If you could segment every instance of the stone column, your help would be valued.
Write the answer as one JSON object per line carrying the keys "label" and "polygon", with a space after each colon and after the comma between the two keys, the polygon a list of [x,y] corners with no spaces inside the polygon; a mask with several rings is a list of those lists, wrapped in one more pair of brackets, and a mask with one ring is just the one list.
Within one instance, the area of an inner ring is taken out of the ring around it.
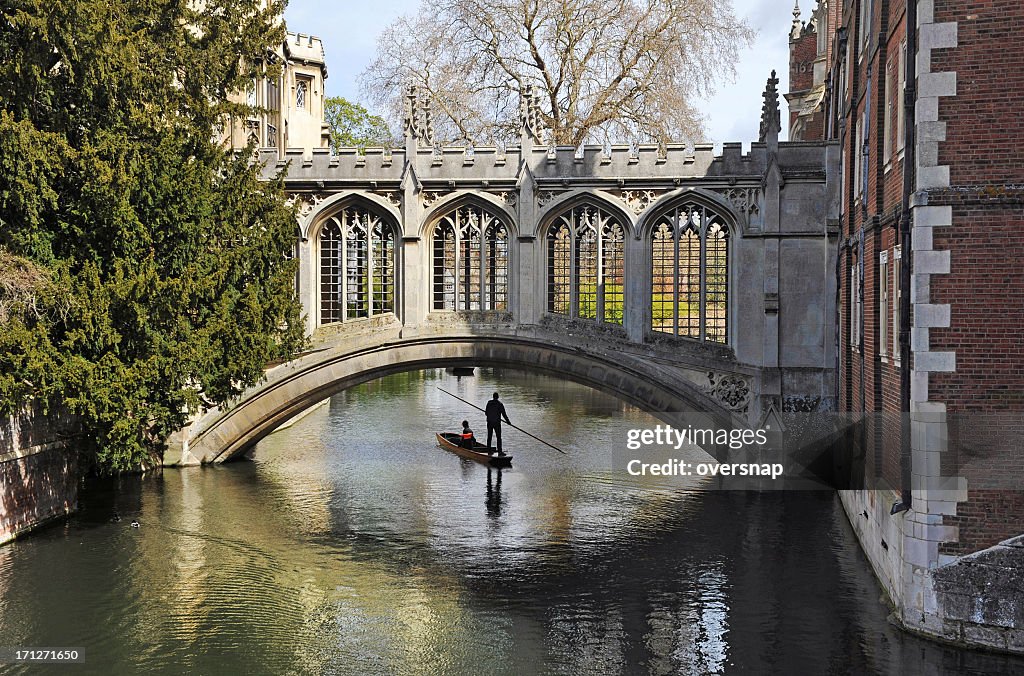
{"label": "stone column", "polygon": [[761,383],[762,400],[769,398],[781,404],[781,373],[779,367],[780,339],[779,330],[779,294],[780,240],[778,236],[780,229],[781,190],[783,183],[782,174],[778,163],[779,135],[782,128],[776,87],[778,81],[773,70],[765,89],[760,135],[760,140],[765,144],[766,166],[762,182],[764,197],[764,231],[767,236],[764,241],[764,279],[763,283],[764,303],[763,368]]}
{"label": "stone column", "polygon": [[396,310],[399,318],[403,323],[403,337],[413,334],[424,320],[429,309],[427,283],[424,268],[425,257],[420,234],[420,226],[423,210],[420,194],[422,186],[417,176],[418,138],[430,135],[424,126],[423,116],[417,99],[418,93],[416,87],[408,87],[405,99],[404,135],[405,139],[405,159],[401,184],[402,200],[401,211],[402,225],[402,237],[400,245],[400,254],[402,270],[397,296]]}
{"label": "stone column", "polygon": [[624,245],[624,268],[625,272],[623,296],[624,308],[624,328],[630,341],[639,343],[643,342],[647,328],[650,322],[650,311],[651,305],[649,291],[651,287],[650,267],[647,263],[647,254],[645,242],[642,237],[636,238],[627,236]]}
{"label": "stone column", "polygon": [[537,236],[538,226],[533,174],[529,166],[529,155],[532,150],[532,144],[524,139],[525,143],[521,148],[521,156],[518,186],[518,204],[519,228],[516,263],[517,273],[515,283],[516,297],[512,307],[517,324],[533,325],[539,322],[544,310],[543,290],[541,281],[543,260],[542,255],[542,244]]}
{"label": "stone column", "polygon": [[317,301],[315,284],[316,274],[315,264],[316,264],[313,240],[306,237],[304,232],[298,239],[298,259],[299,263],[298,282],[298,294],[302,307],[305,323],[306,335],[311,337],[317,326]]}

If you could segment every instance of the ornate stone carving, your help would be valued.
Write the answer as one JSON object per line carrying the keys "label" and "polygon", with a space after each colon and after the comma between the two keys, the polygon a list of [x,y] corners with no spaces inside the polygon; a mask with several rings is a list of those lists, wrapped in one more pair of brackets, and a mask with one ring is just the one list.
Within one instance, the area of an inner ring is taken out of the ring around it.
{"label": "ornate stone carving", "polygon": [[504,202],[508,207],[515,208],[517,201],[518,196],[516,192],[512,191],[502,191],[497,193],[496,192],[496,196]]}
{"label": "ornate stone carving", "polygon": [[771,76],[767,80],[766,88],[763,94],[763,105],[759,136],[760,142],[766,142],[769,136],[777,137],[781,129],[781,120],[777,87],[779,80],[776,76],[776,71],[772,70]]}
{"label": "ornate stone carving", "polygon": [[708,384],[702,388],[705,393],[721,402],[730,410],[740,413],[747,413],[751,397],[750,384],[746,378],[733,374],[707,372]]}
{"label": "ornate stone carving", "polygon": [[443,197],[450,193],[450,191],[444,190],[432,190],[430,191],[422,191],[420,194],[420,198],[421,202],[424,207],[429,207]]}
{"label": "ornate stone carving", "polygon": [[634,214],[639,214],[646,209],[658,199],[659,193],[654,190],[621,190],[620,196]]}
{"label": "ornate stone carving", "polygon": [[536,198],[538,206],[543,207],[559,196],[564,191],[558,190],[542,190],[537,192],[537,196]]}
{"label": "ornate stone carving", "polygon": [[817,411],[823,399],[819,396],[802,395],[804,396],[787,396],[783,398],[782,411],[785,413],[807,413]]}
{"label": "ornate stone carving", "polygon": [[742,225],[746,227],[759,222],[761,189],[757,187],[749,188],[731,188],[719,191],[730,202]]}
{"label": "ornate stone carving", "polygon": [[297,215],[300,219],[305,218],[314,211],[317,206],[326,199],[329,195],[323,192],[318,192],[314,193],[293,193],[287,198],[286,203],[289,206],[298,205]]}
{"label": "ornate stone carving", "polygon": [[376,194],[384,198],[388,203],[397,208],[401,206],[401,194],[396,191],[375,191]]}
{"label": "ornate stone carving", "polygon": [[520,122],[523,134],[539,144],[543,142],[544,131],[537,93],[533,85],[528,85],[522,90],[520,104]]}
{"label": "ornate stone carving", "polygon": [[404,135],[423,140],[426,145],[430,146],[434,145],[434,131],[431,106],[428,93],[421,92],[414,84],[406,89],[403,123]]}

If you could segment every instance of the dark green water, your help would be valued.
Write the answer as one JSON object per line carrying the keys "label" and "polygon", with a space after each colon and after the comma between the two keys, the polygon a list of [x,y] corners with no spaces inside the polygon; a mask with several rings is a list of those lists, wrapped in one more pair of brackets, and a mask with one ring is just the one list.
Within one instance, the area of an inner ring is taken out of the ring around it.
{"label": "dark green water", "polygon": [[[192,674],[665,674],[669,673],[894,674],[1024,673],[1024,662],[941,646],[901,633],[886,623],[887,610],[836,498],[831,493],[727,492],[633,480],[612,466],[610,449],[627,428],[654,424],[653,419],[605,395],[548,377],[509,372],[457,379],[440,371],[399,375],[350,390],[257,446],[251,461],[87,485],[72,519],[0,549],[0,646],[74,646],[84,650],[85,664],[33,669],[8,666],[3,673]],[[499,387],[513,421],[571,451],[565,457],[506,429],[506,445],[515,455],[514,469],[498,472],[434,447],[433,429],[454,429],[467,416],[480,437],[486,433],[481,416],[437,391],[439,384],[481,404]]]}

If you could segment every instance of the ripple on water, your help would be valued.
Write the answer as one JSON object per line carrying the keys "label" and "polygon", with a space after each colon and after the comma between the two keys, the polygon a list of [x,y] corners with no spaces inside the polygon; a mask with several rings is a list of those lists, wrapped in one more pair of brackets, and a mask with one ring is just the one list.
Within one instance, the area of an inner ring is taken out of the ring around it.
{"label": "ripple on water", "polygon": [[[1022,662],[955,650],[900,633],[888,625],[879,590],[833,495],[709,491],[706,483],[630,477],[614,465],[626,429],[656,421],[600,393],[547,377],[485,371],[461,381],[438,371],[394,376],[341,393],[290,428],[260,442],[251,461],[202,470],[166,471],[161,478],[90,484],[81,495],[82,510],[66,524],[0,549],[0,633],[23,645],[80,645],[108,673],[402,674],[641,673],[1024,673]],[[483,430],[479,416],[435,389],[438,384],[480,404],[498,388],[513,420],[571,452],[565,457],[508,430],[506,440],[516,457],[514,469],[496,472],[435,447],[432,431],[455,428],[464,417]]]}

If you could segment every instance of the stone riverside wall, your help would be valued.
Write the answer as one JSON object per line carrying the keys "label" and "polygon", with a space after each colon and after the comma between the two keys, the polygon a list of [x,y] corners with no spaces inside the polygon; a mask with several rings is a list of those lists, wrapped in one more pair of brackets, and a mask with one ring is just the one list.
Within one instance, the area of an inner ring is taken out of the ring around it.
{"label": "stone riverside wall", "polygon": [[66,515],[75,509],[77,504],[78,476],[77,453],[68,447],[67,441],[74,436],[76,429],[74,420],[65,414],[43,414],[37,410],[28,410],[0,418],[0,544],[5,543],[53,519]]}
{"label": "stone riverside wall", "polygon": [[1024,536],[1015,537],[983,550],[964,556],[940,554],[936,563],[928,564],[929,554],[955,535],[955,527],[942,524],[942,515],[910,511],[895,515],[889,515],[890,506],[900,498],[898,492],[886,490],[840,490],[842,503],[867,557],[893,606],[892,620],[910,631],[956,644],[1024,654],[1024,605],[1021,591],[1024,587]]}

